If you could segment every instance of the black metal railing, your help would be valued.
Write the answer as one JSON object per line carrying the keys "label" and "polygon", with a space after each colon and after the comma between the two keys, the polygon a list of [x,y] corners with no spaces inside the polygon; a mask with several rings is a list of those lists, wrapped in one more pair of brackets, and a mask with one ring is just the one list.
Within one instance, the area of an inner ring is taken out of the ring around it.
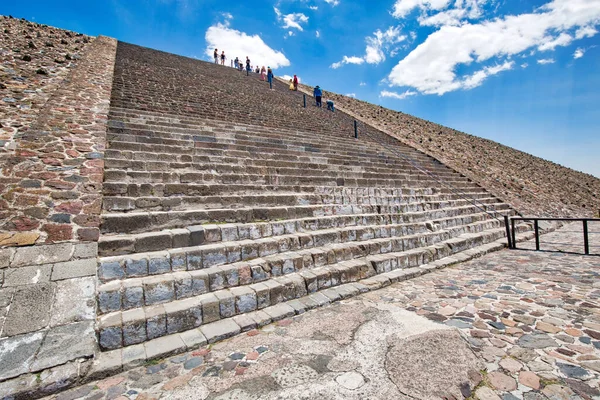
{"label": "black metal railing", "polygon": [[589,256],[590,252],[589,237],[588,222],[600,222],[600,219],[596,218],[564,218],[534,217],[510,217],[510,225],[509,222],[509,217],[505,217],[505,222],[507,233],[508,248],[513,249],[517,249],[516,244],[516,238],[515,221],[533,221],[534,225],[534,229],[536,246],[536,250],[540,251],[540,246],[539,221],[582,222],[584,228],[582,229],[584,245],[584,253]]}

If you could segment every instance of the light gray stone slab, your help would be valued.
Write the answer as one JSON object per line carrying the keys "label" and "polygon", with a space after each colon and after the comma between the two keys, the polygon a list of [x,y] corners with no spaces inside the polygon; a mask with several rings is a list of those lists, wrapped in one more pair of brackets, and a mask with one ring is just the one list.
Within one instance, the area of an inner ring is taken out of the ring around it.
{"label": "light gray stone slab", "polygon": [[296,315],[295,314],[295,310],[290,305],[283,303],[282,303],[266,308],[263,311],[271,317],[273,321],[276,321]]}
{"label": "light gray stone slab", "polygon": [[3,287],[33,285],[50,281],[50,277],[52,269],[52,265],[41,265],[37,266],[30,266],[18,268],[10,268],[5,271],[5,281]]}
{"label": "light gray stone slab", "polygon": [[39,330],[46,327],[49,323],[50,319],[50,312],[54,296],[55,285],[48,283],[28,286],[16,290],[6,319],[4,329],[2,333],[3,336],[12,336]]}
{"label": "light gray stone slab", "polygon": [[131,369],[143,365],[146,361],[146,350],[143,344],[138,344],[136,345],[130,346],[123,348],[122,353],[122,361],[124,369]]}
{"label": "light gray stone slab", "polygon": [[95,318],[95,278],[88,277],[72,279],[57,282],[54,303],[52,307],[52,315],[50,321],[50,326],[64,325],[69,323],[92,320]]}
{"label": "light gray stone slab", "polygon": [[235,335],[241,332],[241,328],[231,319],[225,319],[205,325],[199,328],[204,335],[209,343],[213,343]]}
{"label": "light gray stone slab", "polygon": [[94,321],[85,321],[56,327],[49,330],[36,357],[35,361],[32,366],[32,370],[40,370],[63,364],[69,361],[84,357],[89,357],[93,355],[96,349],[95,340],[94,325]]}
{"label": "light gray stone slab", "polygon": [[175,334],[158,338],[144,343],[144,348],[145,346],[147,360],[150,360],[159,358],[163,358],[170,355],[180,353],[186,350],[186,346],[179,334]]}
{"label": "light gray stone slab", "polygon": [[39,348],[44,338],[44,333],[40,332],[17,336],[0,340],[0,380],[8,379],[19,375],[28,372],[35,355]]}
{"label": "light gray stone slab", "polygon": [[193,329],[179,333],[179,335],[189,350],[190,349],[194,349],[207,344],[207,340],[206,338],[199,329]]}
{"label": "light gray stone slab", "polygon": [[110,351],[97,352],[92,363],[88,376],[89,379],[100,379],[110,375],[118,373],[122,370],[122,349],[118,349]]}
{"label": "light gray stone slab", "polygon": [[52,272],[51,281],[61,280],[89,276],[96,276],[97,262],[95,258],[89,258],[91,259],[78,260],[54,264],[52,267]]}
{"label": "light gray stone slab", "polygon": [[61,244],[45,245],[17,248],[13,259],[11,263],[11,267],[18,267],[56,263],[70,260],[72,255],[74,246],[70,243],[63,243]]}
{"label": "light gray stone slab", "polygon": [[98,244],[96,241],[91,243],[86,243],[76,244],[74,247],[73,258],[80,259],[90,258],[94,258],[98,256]]}

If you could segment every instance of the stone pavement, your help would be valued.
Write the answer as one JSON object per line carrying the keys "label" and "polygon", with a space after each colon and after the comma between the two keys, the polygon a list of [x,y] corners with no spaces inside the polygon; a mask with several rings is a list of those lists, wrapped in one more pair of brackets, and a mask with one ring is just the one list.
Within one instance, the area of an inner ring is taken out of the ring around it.
{"label": "stone pavement", "polygon": [[[528,250],[504,250],[478,259],[371,292],[245,333],[226,341],[156,362],[49,397],[56,400],[79,399],[301,399],[407,399],[411,398],[544,399],[600,399],[600,257],[557,252],[535,252]],[[579,229],[571,225],[543,237],[543,243],[563,243],[575,246],[582,241]],[[600,233],[591,235],[598,242]]]}

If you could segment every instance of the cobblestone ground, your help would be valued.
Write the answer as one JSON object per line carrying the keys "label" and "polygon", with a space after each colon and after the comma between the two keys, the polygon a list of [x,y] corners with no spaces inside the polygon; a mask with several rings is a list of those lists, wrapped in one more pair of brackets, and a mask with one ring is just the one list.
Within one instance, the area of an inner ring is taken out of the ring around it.
{"label": "cobblestone ground", "polygon": [[[406,398],[553,399],[600,399],[600,257],[560,252],[536,252],[529,250],[506,250],[360,296],[243,334],[219,344],[138,368],[52,397],[56,399],[280,399],[402,399]],[[541,247],[561,244],[562,250],[582,252],[580,226],[571,225],[543,237]],[[592,233],[591,238],[599,244],[600,234]],[[521,248],[534,246],[534,242],[520,244]]]}

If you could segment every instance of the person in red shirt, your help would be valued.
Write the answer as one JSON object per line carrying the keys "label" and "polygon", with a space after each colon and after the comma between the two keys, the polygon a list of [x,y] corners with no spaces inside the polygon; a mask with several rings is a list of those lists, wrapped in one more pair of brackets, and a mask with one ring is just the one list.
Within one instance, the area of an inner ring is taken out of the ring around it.
{"label": "person in red shirt", "polygon": [[293,82],[294,90],[297,91],[298,89],[298,79],[296,75],[294,75]]}

